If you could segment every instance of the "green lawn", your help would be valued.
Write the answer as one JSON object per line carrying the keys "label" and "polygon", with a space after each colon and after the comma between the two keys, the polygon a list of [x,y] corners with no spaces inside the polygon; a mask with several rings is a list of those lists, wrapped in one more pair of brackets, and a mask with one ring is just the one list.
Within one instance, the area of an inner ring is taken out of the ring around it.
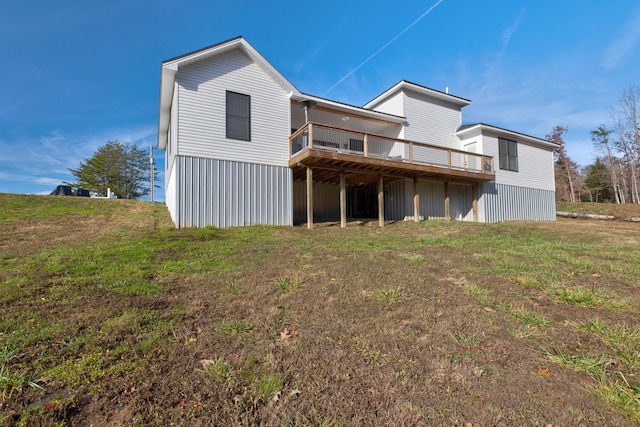
{"label": "green lawn", "polygon": [[324,223],[309,231],[302,227],[269,227],[174,229],[163,205],[131,201],[0,194],[0,425],[267,425],[272,426],[459,425],[637,425],[640,421],[640,225],[634,223],[561,219],[555,222],[483,224],[438,221],[389,223],[385,228],[351,223],[347,229]]}

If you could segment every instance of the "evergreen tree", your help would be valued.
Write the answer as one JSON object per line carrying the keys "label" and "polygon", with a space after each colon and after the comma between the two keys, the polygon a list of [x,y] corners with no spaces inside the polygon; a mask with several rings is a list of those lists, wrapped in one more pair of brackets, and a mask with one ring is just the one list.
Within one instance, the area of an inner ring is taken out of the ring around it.
{"label": "evergreen tree", "polygon": [[584,168],[585,179],[584,182],[585,186],[589,189],[589,202],[610,202],[614,201],[614,190],[611,181],[611,173],[607,165],[598,157],[594,163]]}
{"label": "evergreen tree", "polygon": [[85,188],[102,196],[106,196],[108,187],[118,198],[135,199],[149,194],[150,190],[147,184],[149,176],[149,159],[147,151],[139,149],[134,145],[117,141],[110,141],[98,148],[92,157],[83,160],[77,169],[69,169],[78,181],[71,185]]}

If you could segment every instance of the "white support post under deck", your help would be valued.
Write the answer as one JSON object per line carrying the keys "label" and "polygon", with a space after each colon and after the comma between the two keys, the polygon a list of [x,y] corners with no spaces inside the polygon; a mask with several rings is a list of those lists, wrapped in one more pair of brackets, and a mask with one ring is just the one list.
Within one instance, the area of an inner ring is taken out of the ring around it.
{"label": "white support post under deck", "polygon": [[346,180],[344,170],[340,175],[340,214],[341,228],[346,228]]}
{"label": "white support post under deck", "polygon": [[413,183],[413,188],[414,196],[413,194],[414,214],[414,222],[419,222],[419,201],[418,182],[418,178],[414,176]]}
{"label": "white support post under deck", "polygon": [[444,209],[445,219],[447,220],[451,220],[450,209],[449,187],[449,182],[444,182]]}
{"label": "white support post under deck", "polygon": [[472,188],[472,200],[473,220],[474,222],[478,222],[478,216],[477,195],[477,189],[478,185],[473,183]]}
{"label": "white support post under deck", "polygon": [[306,177],[307,179],[307,228],[312,230],[313,226],[313,173],[311,168],[307,167],[306,171],[307,175]]}
{"label": "white support post under deck", "polygon": [[379,221],[379,225],[380,227],[384,227],[384,220],[385,222],[384,215],[384,183],[383,176],[381,175],[379,176],[378,191],[378,201]]}

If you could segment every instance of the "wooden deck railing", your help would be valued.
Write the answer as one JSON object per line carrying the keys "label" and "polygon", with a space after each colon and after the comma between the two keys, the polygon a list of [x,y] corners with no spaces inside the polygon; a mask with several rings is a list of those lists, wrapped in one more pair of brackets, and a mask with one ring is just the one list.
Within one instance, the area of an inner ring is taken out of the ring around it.
{"label": "wooden deck railing", "polygon": [[402,162],[420,165],[426,165],[440,167],[452,170],[460,170],[485,174],[494,174],[493,157],[411,141],[380,136],[348,130],[312,123],[308,123],[289,137],[291,159],[308,149],[330,151],[357,156]]}

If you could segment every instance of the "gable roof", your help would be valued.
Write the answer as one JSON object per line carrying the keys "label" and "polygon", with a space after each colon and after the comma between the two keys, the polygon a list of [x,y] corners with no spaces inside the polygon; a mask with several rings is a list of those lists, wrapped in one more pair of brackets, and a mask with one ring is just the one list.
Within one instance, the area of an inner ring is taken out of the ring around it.
{"label": "gable roof", "polygon": [[372,108],[372,106],[376,105],[390,97],[396,93],[403,90],[409,90],[434,98],[446,101],[462,107],[469,105],[471,101],[467,99],[456,96],[421,85],[404,80],[401,81],[364,105],[363,108]]}
{"label": "gable roof", "polygon": [[158,149],[166,149],[171,107],[173,99],[176,74],[181,67],[214,57],[221,54],[235,49],[239,49],[261,68],[280,86],[291,95],[300,95],[300,92],[242,37],[242,35],[177,57],[163,61],[161,65],[160,98],[158,132]]}
{"label": "gable roof", "polygon": [[480,132],[488,130],[502,135],[520,139],[540,145],[554,148],[558,147],[558,144],[539,138],[518,132],[483,123],[476,123],[472,124],[466,124],[459,127],[455,133],[455,135],[459,137],[478,129]]}

